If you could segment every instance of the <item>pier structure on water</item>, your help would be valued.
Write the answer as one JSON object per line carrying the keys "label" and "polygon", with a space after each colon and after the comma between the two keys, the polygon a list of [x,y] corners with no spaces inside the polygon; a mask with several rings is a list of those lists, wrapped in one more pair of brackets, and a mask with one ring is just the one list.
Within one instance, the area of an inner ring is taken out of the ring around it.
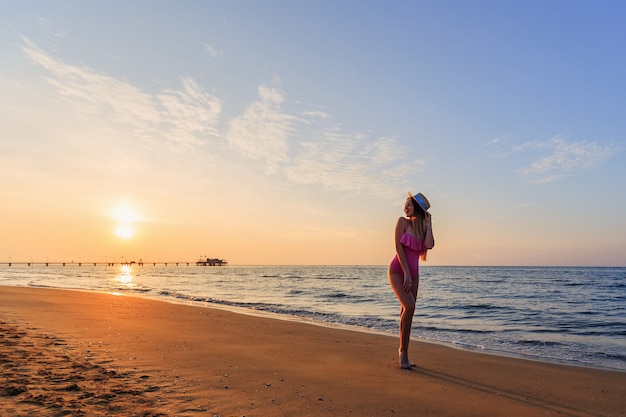
{"label": "pier structure on water", "polygon": [[227,266],[228,262],[227,261],[223,259],[215,258],[201,257],[196,263],[196,265],[201,266]]}
{"label": "pier structure on water", "polygon": [[191,265],[204,266],[227,266],[228,262],[224,259],[203,257],[196,262],[182,261],[168,261],[146,262],[141,259],[138,261],[126,261],[112,262],[108,261],[102,262],[86,262],[82,261],[76,262],[75,261],[65,262],[32,261],[28,262],[20,261],[16,262],[12,261],[4,262],[0,262],[0,265],[6,264],[8,266],[16,266],[20,265],[25,266],[50,266],[54,265],[61,266],[81,266],[85,265],[102,266],[131,266],[135,265],[139,266],[150,265],[156,266],[158,265],[169,266],[187,266]]}

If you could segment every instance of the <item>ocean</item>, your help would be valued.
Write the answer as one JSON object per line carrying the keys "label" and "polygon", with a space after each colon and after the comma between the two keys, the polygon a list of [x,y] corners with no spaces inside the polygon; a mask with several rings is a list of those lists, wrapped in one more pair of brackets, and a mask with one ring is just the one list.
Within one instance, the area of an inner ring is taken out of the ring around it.
{"label": "ocean", "polygon": [[[464,349],[558,363],[626,371],[626,268],[614,267],[451,267],[420,265],[420,285],[412,335],[416,339],[445,344]],[[398,330],[399,305],[387,281],[386,266],[200,266],[192,265],[90,265],[0,265],[0,285],[74,289],[127,294],[181,303],[239,309],[252,313],[277,315],[281,317],[396,335]],[[413,351],[413,357],[418,360],[419,352]]]}

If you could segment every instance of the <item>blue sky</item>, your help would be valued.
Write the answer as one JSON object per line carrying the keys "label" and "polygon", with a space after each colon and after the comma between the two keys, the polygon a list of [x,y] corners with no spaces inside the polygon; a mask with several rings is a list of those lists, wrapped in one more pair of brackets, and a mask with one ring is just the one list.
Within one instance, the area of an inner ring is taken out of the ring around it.
{"label": "blue sky", "polygon": [[[424,193],[431,201],[436,243],[428,262],[446,265],[626,265],[625,181],[626,31],[622,23],[626,8],[622,2],[514,1],[373,1],[41,2],[25,1],[0,4],[0,185],[6,198],[0,211],[5,237],[0,245],[0,259],[99,259],[103,258],[194,259],[201,254],[223,257],[240,264],[386,264],[393,255],[393,228],[408,191]],[[114,233],[121,223],[135,231],[124,239]]]}

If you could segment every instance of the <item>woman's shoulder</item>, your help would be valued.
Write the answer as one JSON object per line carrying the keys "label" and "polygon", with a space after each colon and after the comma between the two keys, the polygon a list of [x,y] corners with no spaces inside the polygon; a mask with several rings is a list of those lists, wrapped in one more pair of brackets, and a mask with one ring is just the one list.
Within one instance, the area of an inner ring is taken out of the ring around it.
{"label": "woman's shoulder", "polygon": [[397,224],[401,224],[406,226],[411,224],[411,220],[406,218],[407,217],[399,217],[397,221]]}
{"label": "woman's shoulder", "polygon": [[396,233],[400,232],[404,233],[406,232],[408,228],[412,226],[411,220],[404,217],[399,217],[397,221],[396,228]]}

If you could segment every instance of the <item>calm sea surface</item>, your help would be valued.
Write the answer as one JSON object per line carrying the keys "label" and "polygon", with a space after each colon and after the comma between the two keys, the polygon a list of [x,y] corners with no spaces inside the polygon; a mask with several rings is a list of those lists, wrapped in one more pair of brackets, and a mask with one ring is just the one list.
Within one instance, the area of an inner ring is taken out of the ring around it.
{"label": "calm sea surface", "polygon": [[[539,360],[567,363],[626,371],[626,268],[552,267],[444,267],[423,265],[421,269],[420,288],[412,335],[417,338],[450,344],[466,349],[521,356]],[[227,266],[223,267],[134,265],[130,266],[79,265],[56,266],[32,265],[0,265],[0,285],[63,288],[125,293],[146,297],[211,306],[218,305],[275,313],[311,321],[341,324],[393,334],[397,334],[399,305],[388,284],[385,266]]]}

